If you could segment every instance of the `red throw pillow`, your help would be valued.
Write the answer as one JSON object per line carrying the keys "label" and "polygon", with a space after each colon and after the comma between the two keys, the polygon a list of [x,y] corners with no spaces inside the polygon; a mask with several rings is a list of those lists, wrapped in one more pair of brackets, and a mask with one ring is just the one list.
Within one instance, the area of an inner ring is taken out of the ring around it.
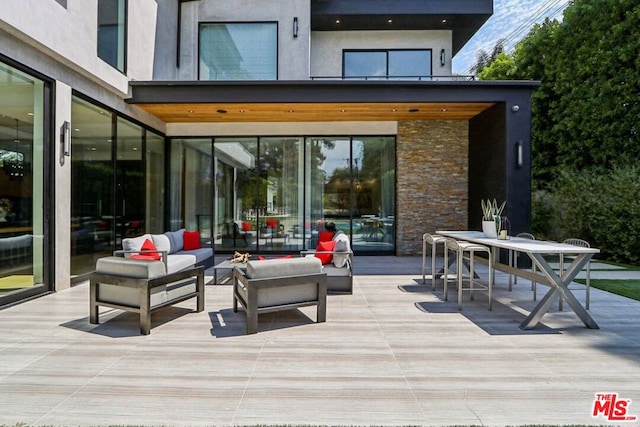
{"label": "red throw pillow", "polygon": [[199,249],[202,247],[200,241],[200,231],[183,231],[183,250],[190,250]]}
{"label": "red throw pillow", "polygon": [[[129,257],[135,259],[152,260],[161,260],[162,257],[160,253],[145,253],[141,254],[132,255]],[[146,239],[142,246],[140,250],[143,251],[157,251],[157,249],[153,243],[150,239]]]}
{"label": "red throw pillow", "polygon": [[268,228],[270,228],[274,229],[278,227],[278,221],[274,219],[269,219],[271,220],[266,220],[266,224]]}
{"label": "red throw pillow", "polygon": [[251,231],[251,224],[247,222],[242,222],[242,230],[246,232]]}
{"label": "red throw pillow", "polygon": [[332,240],[335,233],[331,232],[324,231],[319,233],[319,242],[323,242]]}
{"label": "red throw pillow", "polygon": [[[319,243],[316,249],[317,252],[329,251],[333,251],[335,247],[335,241],[331,240],[329,241],[319,242]],[[333,254],[316,253],[315,256],[320,259],[323,265],[328,264],[332,261]]]}
{"label": "red throw pillow", "polygon": [[156,261],[161,259],[153,255],[143,255],[137,254],[139,255],[132,255],[128,258],[133,259],[143,260],[152,261]]}

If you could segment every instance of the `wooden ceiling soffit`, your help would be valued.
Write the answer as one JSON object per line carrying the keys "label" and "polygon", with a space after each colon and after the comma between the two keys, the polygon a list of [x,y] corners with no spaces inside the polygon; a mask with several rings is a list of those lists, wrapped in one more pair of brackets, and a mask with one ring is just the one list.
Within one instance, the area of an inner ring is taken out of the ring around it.
{"label": "wooden ceiling soffit", "polygon": [[492,107],[495,103],[479,102],[467,103],[463,102],[451,103],[445,103],[249,103],[141,103],[137,105],[166,123],[224,123],[247,122],[303,122],[358,121],[411,121],[456,120],[465,121]]}

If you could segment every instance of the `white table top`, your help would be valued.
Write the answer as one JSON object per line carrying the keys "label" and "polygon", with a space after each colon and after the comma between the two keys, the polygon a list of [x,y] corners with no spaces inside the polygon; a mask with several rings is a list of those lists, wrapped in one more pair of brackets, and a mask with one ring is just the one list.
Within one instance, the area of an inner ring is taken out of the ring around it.
{"label": "white table top", "polygon": [[527,253],[556,254],[571,254],[600,253],[599,249],[595,248],[588,248],[555,242],[539,240],[534,240],[523,238],[511,237],[507,240],[486,237],[484,233],[479,231],[456,231],[448,230],[442,231],[438,230],[436,234],[460,240],[467,241],[493,247],[507,249]]}

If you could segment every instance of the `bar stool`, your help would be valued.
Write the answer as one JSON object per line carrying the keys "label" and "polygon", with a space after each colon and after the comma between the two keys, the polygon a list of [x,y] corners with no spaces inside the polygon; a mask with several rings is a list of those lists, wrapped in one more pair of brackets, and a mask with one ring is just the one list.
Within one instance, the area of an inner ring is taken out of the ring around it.
{"label": "bar stool", "polygon": [[[476,283],[488,291],[489,305],[489,310],[492,310],[493,261],[493,256],[490,248],[482,245],[469,242],[459,241],[448,237],[445,242],[445,258],[444,281],[444,289],[445,301],[448,297],[447,293],[448,281],[448,269],[449,265],[448,256],[449,251],[455,252],[456,256],[456,272],[458,283],[457,289],[458,291],[458,308],[462,311],[462,299],[464,290],[470,290],[470,299],[473,300],[474,283],[476,282],[474,275],[474,258],[476,252],[483,252],[488,254],[488,264],[489,270],[488,281],[488,285]],[[465,258],[469,258],[469,271],[468,288],[463,288],[463,266]]]}
{"label": "bar stool", "polygon": [[440,242],[445,250],[445,245],[446,237],[437,235],[433,235],[429,233],[424,233],[423,236],[422,268],[422,284],[425,284],[426,256],[427,248],[427,244],[431,245],[431,268],[432,290],[435,290],[436,285],[435,280],[436,273],[435,272],[437,245]]}
{"label": "bar stool", "polygon": [[[519,255],[517,251],[511,250],[509,253],[509,264],[511,267],[518,268],[518,259]],[[531,240],[535,240],[535,236],[530,233],[522,232],[524,233],[519,233],[514,237],[521,238]],[[512,284],[517,284],[518,276],[511,274],[509,276],[509,291],[512,291]],[[535,275],[536,271],[536,267],[534,263],[532,266],[532,271]],[[533,280],[531,286],[532,292],[535,287]],[[534,295],[534,300],[536,299]]]}

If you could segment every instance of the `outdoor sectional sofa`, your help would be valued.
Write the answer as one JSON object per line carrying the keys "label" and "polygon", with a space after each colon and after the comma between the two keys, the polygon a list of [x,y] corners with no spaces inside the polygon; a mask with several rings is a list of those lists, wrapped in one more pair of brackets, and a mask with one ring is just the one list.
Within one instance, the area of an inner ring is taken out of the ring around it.
{"label": "outdoor sectional sofa", "polygon": [[[166,266],[167,274],[184,269],[191,266],[198,265],[207,268],[212,266],[214,260],[212,247],[204,248],[199,246],[199,232],[190,232],[183,229],[175,231],[170,231],[163,234],[146,234],[133,238],[127,238],[122,240],[122,250],[113,252],[117,255],[128,257],[140,255],[145,255],[160,254]],[[141,249],[147,240],[151,241],[155,249],[149,250]],[[186,246],[185,239],[188,235]]]}

